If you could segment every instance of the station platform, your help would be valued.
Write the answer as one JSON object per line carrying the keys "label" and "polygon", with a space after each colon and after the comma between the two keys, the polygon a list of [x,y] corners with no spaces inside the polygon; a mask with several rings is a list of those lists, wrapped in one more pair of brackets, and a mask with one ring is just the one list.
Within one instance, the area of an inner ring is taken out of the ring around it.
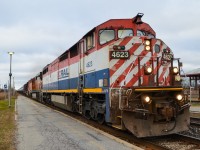
{"label": "station platform", "polygon": [[193,113],[200,113],[200,106],[190,106],[190,112]]}
{"label": "station platform", "polygon": [[89,126],[74,119],[62,113],[56,111],[41,104],[31,100],[23,96],[19,95],[16,103],[17,117],[16,115],[17,127],[16,140],[17,150],[78,150],[129,150],[133,149],[138,150],[142,149],[125,141],[119,139],[109,134]]}
{"label": "station platform", "polygon": [[198,100],[192,100],[190,103],[191,107],[190,105],[190,116],[193,117],[200,118],[200,101]]}

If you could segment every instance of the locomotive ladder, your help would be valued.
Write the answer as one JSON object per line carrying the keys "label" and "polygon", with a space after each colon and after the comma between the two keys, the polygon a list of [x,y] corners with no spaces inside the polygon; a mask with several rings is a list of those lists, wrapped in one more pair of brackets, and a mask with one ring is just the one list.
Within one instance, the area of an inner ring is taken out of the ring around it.
{"label": "locomotive ladder", "polygon": [[79,90],[78,88],[79,96],[79,113],[82,114],[82,110],[83,96],[83,77],[81,74],[79,77]]}
{"label": "locomotive ladder", "polygon": [[79,96],[78,94],[79,100],[79,113],[82,114],[83,112],[82,113],[83,109],[83,105],[82,107],[83,103],[83,96],[84,80],[84,66],[85,62],[84,58],[85,60],[84,55],[85,50],[84,45],[84,40],[81,40],[79,43],[78,48],[80,53],[79,57],[80,55],[79,68],[79,82],[78,86],[79,84],[78,91]]}
{"label": "locomotive ladder", "polygon": [[83,87],[79,88],[79,113],[82,114],[82,107],[83,93],[83,88],[81,88]]}

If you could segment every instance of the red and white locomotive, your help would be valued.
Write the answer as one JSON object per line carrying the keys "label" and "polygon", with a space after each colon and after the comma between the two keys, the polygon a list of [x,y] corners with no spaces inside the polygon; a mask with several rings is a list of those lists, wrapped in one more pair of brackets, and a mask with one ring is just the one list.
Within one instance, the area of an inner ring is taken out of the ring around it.
{"label": "red and white locomotive", "polygon": [[[131,19],[111,19],[95,27],[86,34],[76,43],[51,63],[44,67],[42,72],[37,76],[37,80],[30,81],[39,81],[43,84],[38,89],[28,92],[32,94],[36,93],[36,97],[40,97],[40,101],[51,102],[55,105],[74,112],[78,112],[87,118],[96,120],[100,123],[106,122],[108,124],[120,129],[127,129],[138,137],[156,136],[165,135],[187,130],[189,123],[189,106],[187,98],[183,91],[181,84],[180,72],[182,65],[178,58],[174,58],[172,50],[161,40],[156,38],[156,32],[146,23],[141,21],[143,14],[139,13],[137,16]],[[26,84],[24,89],[26,90],[28,86]]]}

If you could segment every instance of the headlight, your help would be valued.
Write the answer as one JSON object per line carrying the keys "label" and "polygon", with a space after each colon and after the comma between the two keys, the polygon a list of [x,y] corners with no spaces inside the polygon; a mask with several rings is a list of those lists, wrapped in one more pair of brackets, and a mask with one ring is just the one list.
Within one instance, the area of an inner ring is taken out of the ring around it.
{"label": "headlight", "polygon": [[148,67],[147,70],[148,73],[151,73],[152,72],[152,68],[150,67]]}
{"label": "headlight", "polygon": [[150,46],[145,46],[145,50],[149,51],[150,50]]}
{"label": "headlight", "polygon": [[151,41],[149,40],[145,40],[144,44],[145,46],[145,50],[150,51],[151,49]]}
{"label": "headlight", "polygon": [[175,81],[180,81],[181,79],[180,75],[176,75],[175,77]]}
{"label": "headlight", "polygon": [[150,66],[146,66],[144,72],[147,76],[148,75],[152,73],[152,68]]}
{"label": "headlight", "polygon": [[148,40],[146,40],[145,43],[145,45],[150,45],[150,41]]}
{"label": "headlight", "polygon": [[178,74],[179,71],[177,67],[173,67],[173,72],[174,74]]}
{"label": "headlight", "polygon": [[149,103],[150,101],[150,97],[148,96],[146,96],[145,99],[144,99],[146,103]]}
{"label": "headlight", "polygon": [[141,100],[145,103],[150,104],[151,103],[151,99],[150,96],[146,95],[143,95],[141,98]]}
{"label": "headlight", "polygon": [[177,100],[180,101],[183,99],[183,95],[181,94],[177,94],[176,97]]}

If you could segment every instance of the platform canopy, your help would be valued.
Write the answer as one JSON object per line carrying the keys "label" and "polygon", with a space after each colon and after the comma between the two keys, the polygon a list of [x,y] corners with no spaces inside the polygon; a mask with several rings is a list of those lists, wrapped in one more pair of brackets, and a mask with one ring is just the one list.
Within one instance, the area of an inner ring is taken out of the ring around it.
{"label": "platform canopy", "polygon": [[200,68],[199,68],[186,72],[185,76],[188,77],[189,77],[190,81],[190,85],[191,87],[191,82],[194,81],[194,85],[196,90],[198,87],[198,81],[200,81]]}

